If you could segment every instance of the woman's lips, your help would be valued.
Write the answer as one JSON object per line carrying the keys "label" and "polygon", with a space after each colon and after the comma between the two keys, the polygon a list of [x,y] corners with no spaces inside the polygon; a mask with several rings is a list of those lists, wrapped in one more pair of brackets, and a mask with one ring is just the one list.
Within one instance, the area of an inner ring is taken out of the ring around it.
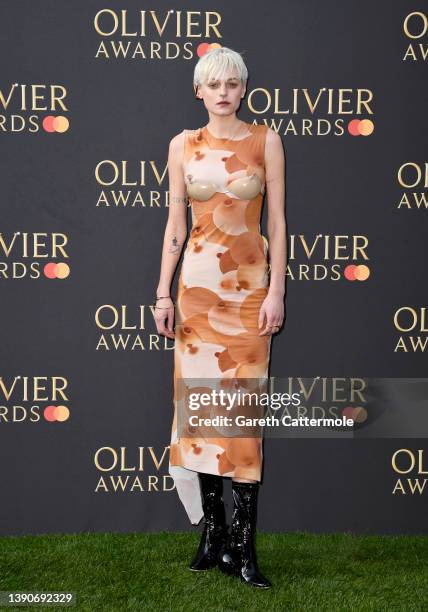
{"label": "woman's lips", "polygon": [[227,105],[230,103],[228,102],[220,102],[216,104],[220,105]]}

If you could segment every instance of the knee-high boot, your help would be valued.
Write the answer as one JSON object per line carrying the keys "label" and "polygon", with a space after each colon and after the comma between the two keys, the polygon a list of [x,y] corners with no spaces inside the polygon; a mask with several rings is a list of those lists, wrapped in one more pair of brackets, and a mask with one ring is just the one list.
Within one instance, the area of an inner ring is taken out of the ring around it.
{"label": "knee-high boot", "polygon": [[267,588],[272,586],[271,582],[261,574],[257,563],[254,539],[256,528],[257,507],[259,483],[232,482],[232,490],[234,505],[230,536],[220,552],[218,566],[221,571],[238,576],[245,582],[256,587]]}
{"label": "knee-high boot", "polygon": [[209,569],[217,565],[219,551],[223,548],[227,537],[228,529],[225,518],[225,510],[223,498],[223,477],[204,473],[199,473],[199,478],[201,487],[202,503],[205,520],[204,528],[197,552],[189,567],[194,571],[201,571]]}

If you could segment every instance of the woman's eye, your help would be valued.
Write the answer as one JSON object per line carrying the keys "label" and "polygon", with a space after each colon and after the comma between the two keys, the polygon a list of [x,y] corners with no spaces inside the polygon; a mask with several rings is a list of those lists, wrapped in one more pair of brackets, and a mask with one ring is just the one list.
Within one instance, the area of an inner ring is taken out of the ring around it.
{"label": "woman's eye", "polygon": [[[219,85],[220,84],[216,82],[214,83],[210,83],[207,85],[211,88],[217,88]],[[238,85],[238,83],[228,83],[227,85],[232,88],[236,88]]]}

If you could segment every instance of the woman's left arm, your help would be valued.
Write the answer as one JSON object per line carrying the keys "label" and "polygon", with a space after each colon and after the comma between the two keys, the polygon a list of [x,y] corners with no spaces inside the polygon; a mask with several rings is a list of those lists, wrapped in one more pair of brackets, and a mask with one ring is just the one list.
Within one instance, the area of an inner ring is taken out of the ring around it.
{"label": "woman's left arm", "polygon": [[264,320],[266,315],[266,325],[259,335],[271,334],[271,328],[277,326],[273,333],[277,332],[284,320],[284,308],[286,261],[286,230],[285,207],[285,156],[281,137],[276,132],[269,128],[266,135],[265,152],[266,191],[268,210],[268,220],[267,225],[270,262],[271,266],[269,290],[260,310],[259,323],[259,330],[264,324]]}

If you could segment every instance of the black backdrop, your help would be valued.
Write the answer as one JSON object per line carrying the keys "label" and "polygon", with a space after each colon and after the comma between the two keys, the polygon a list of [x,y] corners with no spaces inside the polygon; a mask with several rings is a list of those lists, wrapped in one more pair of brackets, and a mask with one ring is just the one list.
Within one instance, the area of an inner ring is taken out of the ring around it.
{"label": "black backdrop", "polygon": [[[413,312],[423,313],[426,303],[426,206],[417,207],[414,198],[426,195],[426,51],[428,44],[426,2],[311,1],[272,2],[155,3],[96,1],[80,2],[19,0],[1,4],[1,220],[0,265],[1,317],[0,424],[1,534],[86,531],[182,530],[191,528],[168,475],[168,448],[172,415],[173,343],[158,336],[150,307],[157,287],[164,227],[167,216],[167,156],[169,140],[183,129],[203,126],[208,118],[203,102],[195,100],[191,82],[201,43],[216,43],[243,52],[250,74],[246,96],[239,111],[240,119],[269,125],[281,134],[286,152],[287,224],[297,248],[289,264],[285,328],[273,341],[270,375],[277,377],[421,377],[426,375],[426,324],[402,333],[394,324],[394,315],[402,308],[402,328]],[[265,443],[265,468],[259,508],[259,528],[265,530],[353,531],[359,533],[426,533],[426,492],[412,494],[407,479],[424,484],[426,438],[414,439],[268,439]],[[318,236],[346,236],[345,259],[325,257],[320,247],[308,258],[299,235],[309,244]],[[168,10],[181,11],[181,35],[169,20],[162,34],[157,32],[149,11],[162,23]],[[420,468],[398,475],[391,460],[398,450],[402,471],[412,456],[421,458]],[[331,113],[322,94],[315,110],[304,101],[305,88],[313,101],[324,87],[333,92]],[[367,266],[370,274],[366,280],[347,281],[348,265]],[[366,237],[366,258],[352,259],[352,236]],[[363,119],[362,129],[374,130],[368,135],[351,136],[348,123]],[[369,107],[358,114],[358,90],[371,92]],[[140,10],[147,12],[145,37],[140,35]],[[52,85],[64,104],[51,106]],[[118,192],[128,196],[127,204],[114,205]],[[205,31],[206,12],[218,30]],[[292,113],[292,90],[298,90],[298,108]],[[421,348],[412,350],[410,337],[421,339]],[[340,91],[351,103],[338,108]],[[191,10],[194,24],[187,32],[185,25]],[[65,394],[53,393],[54,377]],[[407,186],[399,184],[399,170],[404,164],[403,176]],[[418,166],[422,180],[411,187]],[[127,55],[114,55],[121,42]],[[411,205],[399,205],[405,193]],[[65,251],[53,251],[54,239]],[[401,337],[407,349],[396,348]],[[266,205],[262,225],[266,236]],[[394,492],[399,478],[403,489]],[[28,252],[21,239],[28,238]]]}

